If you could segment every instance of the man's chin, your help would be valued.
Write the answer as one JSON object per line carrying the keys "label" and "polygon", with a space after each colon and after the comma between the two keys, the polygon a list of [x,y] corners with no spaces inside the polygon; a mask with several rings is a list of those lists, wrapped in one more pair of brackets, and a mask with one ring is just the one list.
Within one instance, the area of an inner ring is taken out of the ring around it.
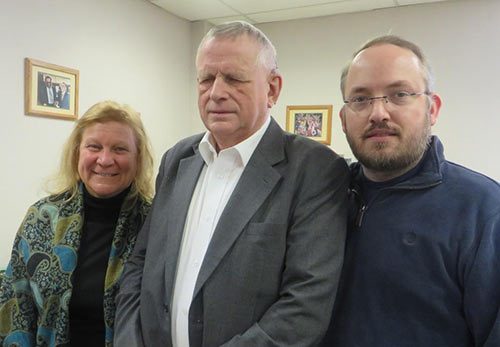
{"label": "man's chin", "polygon": [[232,134],[235,130],[235,127],[233,123],[227,120],[223,120],[225,121],[219,121],[211,122],[208,128],[212,134],[219,134],[223,136]]}
{"label": "man's chin", "polygon": [[374,142],[370,144],[366,144],[360,148],[354,153],[358,160],[362,162],[364,161],[373,163],[378,162],[384,162],[397,155],[397,148],[394,148],[390,143],[386,142]]}

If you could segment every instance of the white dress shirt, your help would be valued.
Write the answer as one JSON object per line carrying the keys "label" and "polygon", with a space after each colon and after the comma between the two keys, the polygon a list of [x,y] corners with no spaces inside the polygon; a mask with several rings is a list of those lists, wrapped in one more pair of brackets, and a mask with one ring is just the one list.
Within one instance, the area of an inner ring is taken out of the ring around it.
{"label": "white dress shirt", "polygon": [[212,143],[210,132],[206,132],[199,145],[199,151],[205,163],[192,196],[184,228],[182,241],[178,260],[172,306],[172,333],[173,347],[189,347],[189,311],[195,286],[206,252],[219,219],[245,167],[248,162],[270,123],[270,116],[260,129],[244,141],[232,147],[223,150],[217,153]]}
{"label": "white dress shirt", "polygon": [[46,87],[47,93],[47,101],[49,105],[55,104],[54,103],[54,95],[52,87]]}

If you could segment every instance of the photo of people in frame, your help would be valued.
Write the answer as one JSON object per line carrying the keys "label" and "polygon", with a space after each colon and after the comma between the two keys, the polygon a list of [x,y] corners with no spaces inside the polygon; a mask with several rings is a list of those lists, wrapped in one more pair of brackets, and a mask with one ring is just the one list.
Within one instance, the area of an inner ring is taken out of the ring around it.
{"label": "photo of people in frame", "polygon": [[286,109],[286,130],[291,133],[309,138],[316,141],[327,145],[331,145],[331,121],[333,105],[288,105]]}
{"label": "photo of people in frame", "polygon": [[71,86],[70,79],[55,75],[42,72],[38,72],[38,85],[37,106],[43,106],[59,108],[69,110],[70,106],[70,88]]}
{"label": "photo of people in frame", "polygon": [[294,121],[294,133],[298,135],[310,137],[321,137],[322,135],[323,117],[322,113],[296,113]]}
{"label": "photo of people in frame", "polygon": [[73,120],[78,119],[79,70],[62,66],[26,57],[25,60],[25,115],[36,116]]}

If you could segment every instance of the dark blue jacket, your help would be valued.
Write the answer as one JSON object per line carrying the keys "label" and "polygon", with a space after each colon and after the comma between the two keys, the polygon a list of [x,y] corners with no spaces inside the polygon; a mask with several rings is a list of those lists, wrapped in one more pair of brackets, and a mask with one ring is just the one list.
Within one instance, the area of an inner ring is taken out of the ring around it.
{"label": "dark blue jacket", "polygon": [[431,347],[500,346],[500,187],[498,182],[444,159],[442,143],[434,136],[432,143],[419,165],[416,173],[407,179],[385,187],[373,195],[371,201],[364,202],[359,188],[362,177],[360,164],[352,164],[353,181],[351,195],[355,207],[351,216],[352,226],[348,236],[342,278],[329,331],[323,346],[348,347],[403,347],[408,346]]}

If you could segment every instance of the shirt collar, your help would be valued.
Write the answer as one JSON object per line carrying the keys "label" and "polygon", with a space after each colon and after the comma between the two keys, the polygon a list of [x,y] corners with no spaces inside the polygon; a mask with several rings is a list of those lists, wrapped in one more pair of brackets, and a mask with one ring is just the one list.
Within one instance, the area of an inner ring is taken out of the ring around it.
{"label": "shirt collar", "polygon": [[[272,117],[268,116],[265,122],[256,132],[246,139],[232,147],[227,148],[221,151],[221,153],[227,151],[235,151],[239,156],[241,160],[242,165],[246,166],[261,139],[262,138],[270,123],[271,118]],[[218,155],[212,143],[211,133],[207,131],[200,142],[199,146],[199,150],[202,157],[208,166],[214,159]]]}

